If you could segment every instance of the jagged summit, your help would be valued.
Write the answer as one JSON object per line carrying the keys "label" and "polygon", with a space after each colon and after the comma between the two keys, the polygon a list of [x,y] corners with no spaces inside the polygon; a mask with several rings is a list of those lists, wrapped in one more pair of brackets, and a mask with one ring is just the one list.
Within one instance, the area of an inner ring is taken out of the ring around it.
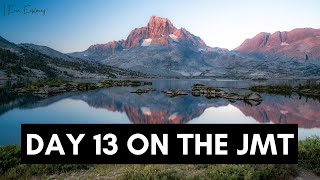
{"label": "jagged summit", "polygon": [[183,46],[191,47],[197,49],[202,49],[207,47],[203,40],[199,37],[195,36],[185,29],[184,28],[178,29],[173,24],[168,18],[164,18],[156,16],[151,16],[148,23],[144,27],[136,28],[130,32],[129,36],[125,40],[115,41],[111,41],[104,44],[98,44],[90,46],[86,51],[82,52],[75,53],[71,53],[71,55],[91,60],[101,61],[115,53],[123,50],[124,49],[129,49],[133,47],[144,47],[154,45],[166,45],[174,43],[178,43]]}
{"label": "jagged summit", "polygon": [[154,44],[168,44],[172,42],[184,41],[184,43],[189,43],[189,45],[193,45],[197,47],[202,48],[206,46],[204,42],[200,38],[193,35],[185,29],[177,29],[172,23],[169,19],[155,16],[151,16],[147,25],[147,26],[139,28],[134,29],[129,35],[125,43],[124,48],[129,48],[139,46],[148,46]]}
{"label": "jagged summit", "polygon": [[166,18],[163,18],[155,16],[151,16],[147,26],[146,31],[147,37],[145,38],[158,38],[162,36],[160,35],[164,35],[167,36],[174,33],[177,29],[178,28],[174,27],[170,20]]}

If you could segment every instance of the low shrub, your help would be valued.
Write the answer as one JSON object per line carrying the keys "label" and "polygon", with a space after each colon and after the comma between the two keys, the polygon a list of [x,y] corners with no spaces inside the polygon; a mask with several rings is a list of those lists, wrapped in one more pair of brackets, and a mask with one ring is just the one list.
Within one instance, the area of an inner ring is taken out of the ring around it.
{"label": "low shrub", "polygon": [[312,170],[315,174],[320,175],[320,138],[318,137],[309,137],[302,141],[299,141],[299,152],[298,157],[299,155],[298,162],[299,166],[304,168]]}
{"label": "low shrub", "polygon": [[21,151],[21,147],[17,145],[8,145],[4,146],[0,146],[0,179],[28,179],[34,176],[40,176],[44,175],[57,174],[76,170],[89,169],[90,165],[79,164],[20,164],[21,160],[20,157]]}
{"label": "low shrub", "polygon": [[[0,146],[0,179],[30,179],[34,177],[47,177],[53,174],[56,175],[72,171],[76,172],[80,170],[88,170],[81,173],[85,178],[87,174],[89,178],[98,174],[111,174],[116,175],[117,179],[232,179],[236,180],[241,179],[289,179],[298,175],[298,169],[296,165],[256,165],[252,164],[238,165],[214,165],[210,164],[188,165],[115,165],[111,166],[101,165],[85,165],[39,164],[20,164],[20,146],[12,145],[5,146]],[[315,174],[320,175],[320,137],[311,137],[299,142],[299,147],[298,166],[302,168],[312,170]],[[64,178],[69,174],[64,174],[62,178]]]}

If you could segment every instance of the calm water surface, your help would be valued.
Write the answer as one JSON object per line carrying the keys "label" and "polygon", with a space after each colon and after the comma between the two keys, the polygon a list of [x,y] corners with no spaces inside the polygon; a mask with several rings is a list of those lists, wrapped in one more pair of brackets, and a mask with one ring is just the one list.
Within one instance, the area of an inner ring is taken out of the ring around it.
{"label": "calm water surface", "polygon": [[[141,87],[117,87],[101,89],[88,92],[78,92],[61,94],[53,97],[43,98],[38,97],[12,94],[2,88],[0,94],[0,145],[9,144],[20,144],[20,125],[26,123],[88,123],[111,124],[116,123],[131,124],[162,124],[211,123],[216,124],[223,123],[250,124],[254,123],[279,124],[299,124],[299,140],[314,135],[320,135],[320,104],[319,100],[299,96],[294,94],[290,96],[262,94],[263,101],[259,104],[250,104],[239,101],[233,102],[223,99],[208,99],[204,97],[195,97],[190,95],[171,98],[160,91],[171,88],[180,89],[191,89],[193,83],[201,83],[211,85],[216,87],[220,87],[229,92],[246,93],[248,90],[241,89],[251,85],[258,84],[271,84],[284,83],[284,81],[224,81],[202,80],[153,80],[153,85],[142,88],[154,87],[158,91],[140,95],[129,93]],[[287,84],[297,85],[297,81],[286,81]]]}

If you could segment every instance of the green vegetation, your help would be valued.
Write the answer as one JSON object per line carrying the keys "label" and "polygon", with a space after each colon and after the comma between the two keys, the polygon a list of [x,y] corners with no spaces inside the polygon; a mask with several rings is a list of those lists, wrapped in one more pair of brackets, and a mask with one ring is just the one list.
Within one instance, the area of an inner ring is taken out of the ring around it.
{"label": "green vegetation", "polygon": [[144,93],[148,93],[148,91],[146,90],[140,89],[137,89],[137,90],[130,93],[135,93],[140,95]]}
{"label": "green vegetation", "polygon": [[22,78],[25,76],[27,76],[32,73],[30,69],[35,69],[39,70],[43,72],[47,75],[48,78],[54,78],[57,76],[56,74],[48,64],[47,62],[43,61],[43,58],[40,53],[32,53],[28,51],[23,51],[23,56],[18,56],[17,54],[5,49],[0,49],[0,65],[1,69],[5,70],[8,76],[18,75],[18,78]]}
{"label": "green vegetation", "polygon": [[[45,80],[35,81],[21,88],[13,88],[13,91],[22,94],[24,93],[38,95],[42,96],[59,94],[60,93],[72,91],[84,91],[93,90],[99,88],[104,88],[120,86],[140,86],[144,85],[149,82],[138,81],[136,80],[107,80],[99,82],[73,82],[65,80],[59,79],[55,79],[51,80]],[[152,88],[148,88],[147,92],[151,91],[155,91],[156,90]],[[139,93],[142,92],[141,90]]]}
{"label": "green vegetation", "polygon": [[0,147],[0,179],[29,179],[33,177],[46,178],[49,176],[53,176],[58,179],[62,179],[70,177],[77,177],[80,179],[93,179],[97,178],[106,179],[290,179],[298,175],[299,168],[297,167],[308,169],[320,176],[320,137],[311,137],[299,142],[299,162],[298,166],[294,165],[209,165],[205,164],[197,165],[186,164],[176,165],[96,165],[51,165],[31,164],[33,165],[20,164],[20,147],[15,145],[9,145]]}
{"label": "green vegetation", "polygon": [[106,80],[99,83],[103,84],[101,85],[108,86],[137,86],[146,85],[144,84],[149,82],[145,82],[136,80]]}
{"label": "green vegetation", "polygon": [[69,82],[69,81],[61,79],[55,79],[51,80],[46,80],[34,81],[29,85],[27,85],[27,88],[36,89],[40,89],[40,88],[45,86],[52,87],[59,87],[64,84]]}
{"label": "green vegetation", "polygon": [[319,82],[318,84],[315,82],[309,82],[305,85],[298,84],[300,85],[296,88],[299,90],[307,89],[314,90],[320,90],[320,86]]}
{"label": "green vegetation", "polygon": [[299,142],[299,166],[303,167],[304,168],[312,170],[315,174],[320,175],[320,138],[318,137],[311,137]]}
{"label": "green vegetation", "polygon": [[150,88],[146,89],[138,89],[135,91],[134,91],[130,93],[135,93],[139,95],[143,94],[144,93],[148,93],[153,91],[157,91],[156,90],[155,88]]}
{"label": "green vegetation", "polygon": [[281,94],[290,95],[293,91],[293,87],[292,87],[289,85],[269,85],[265,86],[259,85],[258,86],[254,86],[250,87],[250,90],[257,92],[264,93],[268,93]]}
{"label": "green vegetation", "polygon": [[208,86],[207,89],[208,91],[212,91],[221,92],[222,90],[221,89]]}
{"label": "green vegetation", "polygon": [[200,90],[208,88],[206,85],[202,84],[193,84],[192,87],[192,91],[200,91]]}
{"label": "green vegetation", "polygon": [[20,147],[18,146],[13,145],[10,145],[6,146],[1,146],[0,149],[0,173],[6,172],[7,171],[11,168],[18,166],[20,163]]}
{"label": "green vegetation", "polygon": [[308,84],[304,85],[299,84],[299,86],[293,87],[289,85],[270,85],[262,86],[264,85],[254,86],[250,87],[250,90],[257,92],[266,93],[277,94],[290,95],[294,92],[295,92],[300,95],[313,97],[318,98],[320,97],[320,84],[314,83],[306,83]]}
{"label": "green vegetation", "polygon": [[141,73],[109,66],[95,63],[87,61],[80,59],[75,59],[71,61],[66,61],[62,59],[53,58],[43,54],[37,51],[33,51],[22,48],[21,53],[14,53],[8,50],[0,49],[0,69],[6,72],[7,76],[11,77],[15,77],[21,79],[33,78],[42,79],[71,78],[75,77],[76,72],[75,71],[83,73],[88,73],[102,75],[107,77],[114,78],[121,76],[134,77],[148,77],[148,75]]}
{"label": "green vegetation", "polygon": [[302,86],[300,83],[299,86],[295,88],[297,93],[300,95],[310,96],[311,97],[320,98],[320,84],[314,83],[307,83],[309,84]]}
{"label": "green vegetation", "polygon": [[[228,93],[219,88],[208,86],[200,84],[194,84],[192,87],[192,91],[191,91],[193,96],[204,96],[209,99],[214,98],[223,98],[227,99],[233,103],[236,100],[248,101],[246,103],[250,104],[248,105],[253,105],[250,101],[261,102],[262,100],[261,96],[258,94],[250,92],[243,95],[238,94],[234,92]],[[257,105],[260,103],[253,103]]]}
{"label": "green vegetation", "polygon": [[54,79],[56,80],[51,80],[47,82],[47,85],[50,87],[59,87],[63,84],[70,82],[65,80],[59,79]]}
{"label": "green vegetation", "polygon": [[243,99],[248,99],[252,94],[253,96],[253,93],[246,93],[243,95],[241,95],[245,98]]}
{"label": "green vegetation", "polygon": [[287,179],[297,175],[297,171],[294,166],[286,165],[132,165],[126,168],[123,174],[118,178],[123,179],[186,179]]}
{"label": "green vegetation", "polygon": [[207,85],[201,84],[193,84],[193,87],[202,87]]}
{"label": "green vegetation", "polygon": [[90,165],[75,165],[47,164],[49,165],[41,164],[30,164],[32,165],[24,164],[20,164],[20,155],[21,151],[20,146],[14,145],[9,145],[5,146],[0,146],[0,179],[29,179],[34,176],[39,176],[59,173],[66,172],[83,169],[85,170],[89,169]]}

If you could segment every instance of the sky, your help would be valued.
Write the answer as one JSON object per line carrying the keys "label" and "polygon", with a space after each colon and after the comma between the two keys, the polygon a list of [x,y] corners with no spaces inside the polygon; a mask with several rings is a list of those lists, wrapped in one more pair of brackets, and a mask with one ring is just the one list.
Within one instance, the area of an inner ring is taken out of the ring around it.
{"label": "sky", "polygon": [[[303,28],[307,27],[316,28],[320,28],[320,0],[220,0],[163,0],[159,1],[145,0],[36,0],[0,0],[0,36],[14,43],[31,43],[48,46],[59,51],[66,53],[86,50],[91,45],[105,43],[114,40],[126,39],[130,32],[135,28],[144,26],[148,23],[150,16],[154,15],[168,18],[178,28],[184,27],[193,34],[202,38],[206,44],[212,47],[217,47],[233,49],[240,45],[246,38],[251,38],[260,32],[266,32],[287,31],[297,28]],[[46,10],[45,14],[41,13],[22,13],[26,6],[26,12],[30,12],[31,9],[42,10]],[[21,11],[13,13],[14,10]]]}

